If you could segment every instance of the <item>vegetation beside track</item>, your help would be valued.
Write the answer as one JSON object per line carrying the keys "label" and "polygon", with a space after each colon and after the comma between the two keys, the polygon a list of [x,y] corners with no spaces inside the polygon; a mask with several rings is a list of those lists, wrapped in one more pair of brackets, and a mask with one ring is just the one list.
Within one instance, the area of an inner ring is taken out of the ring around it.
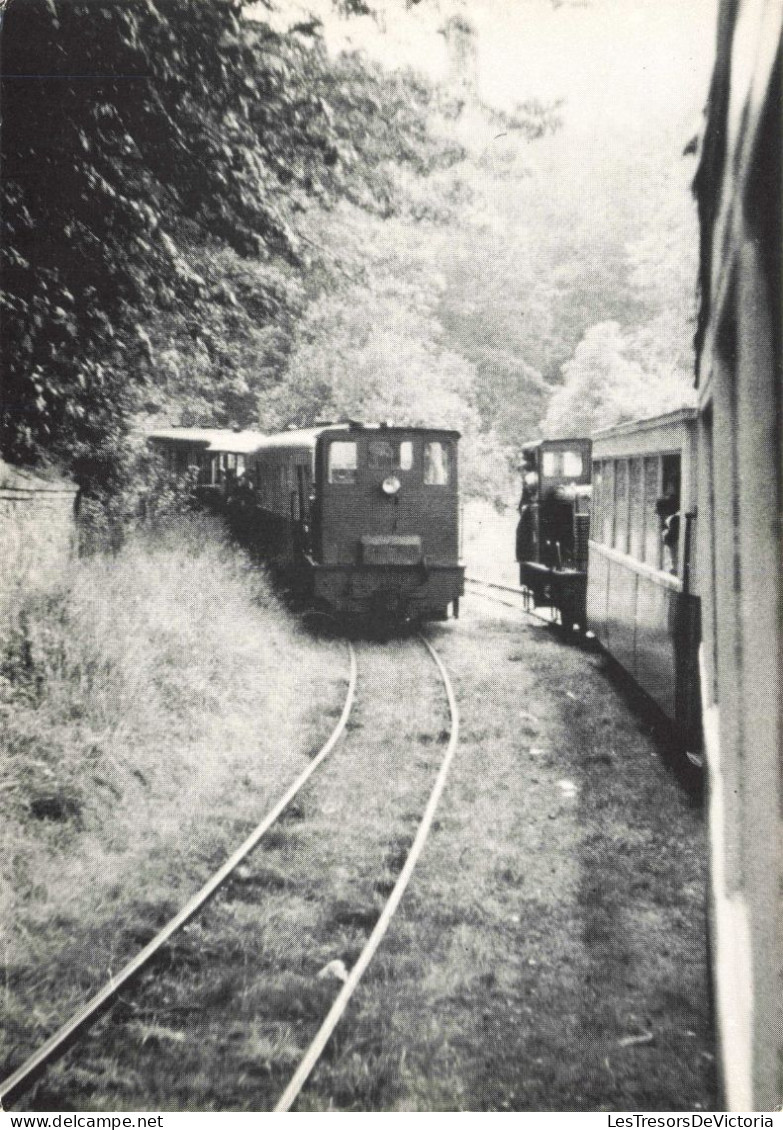
{"label": "vegetation beside track", "polygon": [[699,797],[681,786],[643,717],[632,712],[608,678],[602,657],[563,644],[556,631],[512,613],[502,620],[468,596],[462,622],[433,629],[433,639],[452,674],[463,713],[460,747],[443,800],[439,828],[422,859],[417,876],[362,991],[300,1105],[300,1109],[465,1110],[708,1110],[714,1101],[713,1051],[708,999],[704,907],[706,846]]}
{"label": "vegetation beside track", "polygon": [[715,1101],[713,1047],[709,1008],[704,915],[706,846],[699,795],[682,786],[647,721],[622,698],[608,676],[601,656],[564,645],[555,631],[512,613],[504,620],[486,611],[487,604],[467,597],[462,622],[433,629],[433,639],[453,675],[463,714],[460,746],[434,834],[398,916],[358,996],[300,1101],[299,1109],[453,1110],[708,1110]]}
{"label": "vegetation beside track", "polygon": [[271,593],[263,575],[225,543],[219,527],[203,517],[195,517],[135,534],[117,554],[97,554],[77,561],[57,589],[39,592],[6,614],[0,660],[0,713],[5,739],[1,816],[0,903],[4,933],[1,968],[4,1015],[0,1069],[4,1077],[152,936],[241,841],[325,737],[344,697],[347,666],[340,644],[318,642],[297,628]]}
{"label": "vegetation beside track", "polygon": [[386,644],[358,643],[359,682],[356,707],[340,745],[214,901],[168,945],[136,985],[60,1064],[55,1065],[20,1105],[38,1109],[130,1109],[263,1110],[273,1107],[340,986],[340,980],[318,974],[333,961],[353,965],[382,909],[412,842],[444,751],[448,717],[445,697],[432,661],[421,645],[411,640],[391,640]]}
{"label": "vegetation beside track", "polygon": [[[431,838],[389,933],[299,1101],[297,1110],[593,1110],[710,1109],[715,1095],[704,932],[705,845],[699,797],[679,784],[648,725],[617,692],[599,655],[563,644],[555,631],[513,613],[497,616],[469,597],[461,621],[429,630],[454,678],[462,713],[461,742]],[[142,1100],[159,1109],[271,1109],[341,984],[318,973],[335,960],[354,963],[402,864],[443,746],[437,686],[424,680],[412,644],[362,645],[358,708],[343,744],[223,893],[190,925],[73,1054],[48,1072],[26,1108],[137,1109]]]}

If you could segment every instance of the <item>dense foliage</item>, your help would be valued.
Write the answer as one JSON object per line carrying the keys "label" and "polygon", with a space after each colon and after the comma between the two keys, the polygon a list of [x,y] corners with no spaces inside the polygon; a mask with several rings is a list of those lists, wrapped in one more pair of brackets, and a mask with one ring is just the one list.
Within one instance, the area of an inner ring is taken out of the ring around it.
{"label": "dense foliage", "polygon": [[318,247],[297,232],[299,216],[343,198],[386,216],[395,210],[393,163],[424,172],[452,158],[448,147],[434,143],[426,127],[427,87],[403,76],[391,77],[351,56],[331,62],[313,22],[278,33],[269,23],[244,21],[236,0],[126,0],[121,4],[68,0],[10,0],[3,30],[2,206],[5,230],[3,314],[5,361],[0,437],[6,458],[31,462],[52,457],[69,467],[85,485],[108,484],[121,466],[127,428],[134,413],[176,405],[176,417],[207,422],[253,422],[259,391],[279,379]]}
{"label": "dense foliage", "polygon": [[[446,423],[466,433],[466,490],[500,497],[520,443],[544,432],[581,431],[681,402],[690,380],[695,242],[679,128],[650,103],[637,133],[628,134],[629,112],[606,125],[584,120],[566,101],[541,102],[530,87],[504,110],[484,104],[478,84],[436,87],[411,72],[388,70],[352,48],[327,51],[327,30],[315,17],[292,24],[290,9],[228,0],[8,0],[2,39],[2,167],[4,376],[0,406],[0,450],[14,462],[56,461],[94,493],[111,493],[125,476],[144,426],[170,423],[280,427],[343,414]],[[321,15],[334,9],[353,16],[371,9],[381,39],[401,25],[436,49],[451,5],[322,0]],[[601,14],[579,15],[586,27]]]}

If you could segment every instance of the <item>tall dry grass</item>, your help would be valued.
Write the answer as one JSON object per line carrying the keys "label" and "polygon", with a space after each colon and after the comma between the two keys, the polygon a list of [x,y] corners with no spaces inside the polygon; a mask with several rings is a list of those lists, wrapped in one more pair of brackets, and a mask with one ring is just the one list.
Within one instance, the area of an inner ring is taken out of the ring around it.
{"label": "tall dry grass", "polygon": [[22,1012],[43,994],[70,997],[63,985],[74,969],[74,999],[101,969],[115,966],[126,945],[122,933],[140,913],[143,932],[186,896],[262,814],[300,764],[321,732],[320,707],[340,700],[343,665],[330,644],[316,644],[296,630],[273,596],[263,575],[227,543],[214,519],[196,515],[130,534],[119,552],[78,559],[55,587],[34,593],[5,613],[0,640],[0,717],[5,749],[0,778],[0,973],[4,974],[5,1002],[23,1028]]}

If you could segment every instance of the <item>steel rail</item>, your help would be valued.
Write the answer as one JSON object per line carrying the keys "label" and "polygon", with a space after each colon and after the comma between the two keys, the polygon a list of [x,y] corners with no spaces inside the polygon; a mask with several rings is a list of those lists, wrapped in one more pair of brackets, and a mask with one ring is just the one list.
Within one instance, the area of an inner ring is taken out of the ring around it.
{"label": "steel rail", "polygon": [[24,1092],[51,1062],[66,1050],[82,1030],[106,1008],[117,994],[188,920],[207,903],[242,860],[250,853],[334,747],[345,729],[354,702],[357,678],[357,664],[354,648],[348,640],[350,668],[346,698],[340,717],[328,740],[255,829],[207,882],[155,936],[152,940],[94,995],[34,1053],[15,1071],[0,1083],[0,1105]]}
{"label": "steel rail", "polygon": [[346,981],[294,1074],[274,1109],[276,1113],[289,1111],[321,1056],[361,979],[377,950],[390,924],[405,891],[428,837],[437,807],[444,788],[457,745],[459,733],[459,713],[451,681],[440,657],[426,638],[419,636],[421,641],[430,653],[440,673],[446,693],[451,717],[451,731],[447,748],[421,821],[407,858],[381,914]]}
{"label": "steel rail", "polygon": [[[485,599],[490,600],[516,611],[521,614],[530,616],[546,624],[556,624],[559,622],[550,616],[544,616],[538,613],[535,609],[523,607],[489,594],[479,594]],[[464,580],[469,584],[492,588],[513,594],[522,599],[525,595],[522,589],[466,575]]]}
{"label": "steel rail", "polygon": [[470,583],[482,585],[487,587],[494,588],[521,596],[523,595],[520,587],[516,587],[486,580],[482,578],[471,576],[465,573],[465,580]]}

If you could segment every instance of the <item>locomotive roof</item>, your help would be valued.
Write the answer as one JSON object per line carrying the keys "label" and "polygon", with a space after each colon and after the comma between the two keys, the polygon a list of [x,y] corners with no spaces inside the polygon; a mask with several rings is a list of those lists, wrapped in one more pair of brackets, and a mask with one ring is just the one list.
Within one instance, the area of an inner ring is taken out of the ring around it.
{"label": "locomotive roof", "polygon": [[191,447],[198,447],[206,451],[225,452],[236,454],[249,454],[257,450],[268,439],[263,433],[250,430],[215,429],[175,427],[150,433],[147,437],[148,441],[154,441]]}
{"label": "locomotive roof", "polygon": [[256,454],[266,450],[298,448],[307,448],[314,450],[319,437],[324,434],[346,435],[355,436],[365,433],[382,434],[405,434],[418,433],[435,434],[450,438],[459,438],[460,433],[454,430],[437,427],[375,424],[362,424],[347,422],[336,422],[305,429],[295,429],[277,434],[266,436],[255,450]]}
{"label": "locomotive roof", "polygon": [[523,451],[533,450],[541,447],[545,444],[550,445],[566,446],[575,445],[582,445],[590,442],[590,437],[586,436],[567,436],[569,437],[541,438],[521,443],[520,448]]}

